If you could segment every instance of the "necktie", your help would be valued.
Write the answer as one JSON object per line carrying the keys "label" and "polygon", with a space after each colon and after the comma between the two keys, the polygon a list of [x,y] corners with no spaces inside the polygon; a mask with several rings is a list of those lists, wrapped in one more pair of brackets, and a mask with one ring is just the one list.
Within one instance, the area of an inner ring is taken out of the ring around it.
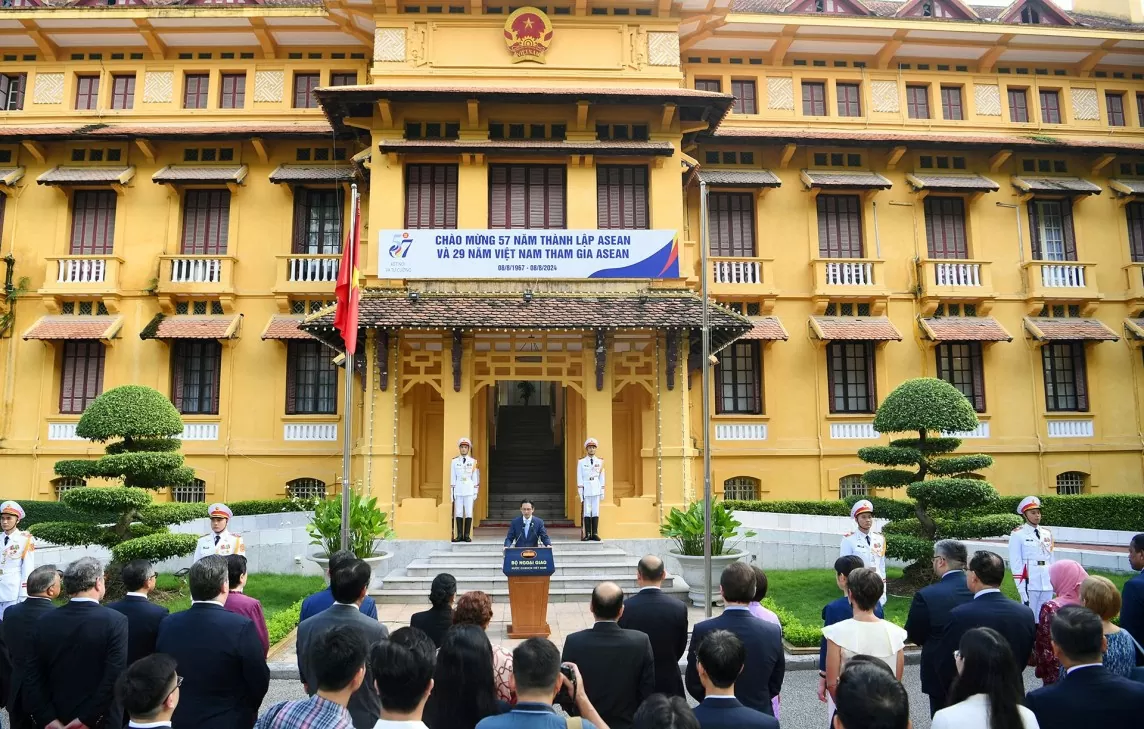
{"label": "necktie", "polygon": [[867,534],[865,538],[868,545],[871,545],[871,537],[868,535]]}
{"label": "necktie", "polygon": [[4,537],[4,545],[7,546],[9,542],[9,535],[6,534]]}
{"label": "necktie", "polygon": [[220,540],[220,535],[218,535],[216,534],[214,538],[214,545],[215,543],[216,547]]}
{"label": "necktie", "polygon": [[524,523],[524,536],[527,537],[530,525],[530,520],[526,520]]}
{"label": "necktie", "polygon": [[1035,537],[1039,540],[1040,538],[1039,528],[1035,527],[1034,530]]}

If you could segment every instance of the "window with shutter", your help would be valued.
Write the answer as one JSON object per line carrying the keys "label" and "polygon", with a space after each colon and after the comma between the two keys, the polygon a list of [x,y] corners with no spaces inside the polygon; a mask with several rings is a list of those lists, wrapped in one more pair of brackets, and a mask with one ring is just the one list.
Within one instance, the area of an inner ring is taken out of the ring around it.
{"label": "window with shutter", "polygon": [[1046,409],[1051,412],[1064,411],[1086,412],[1089,408],[1088,401],[1085,351],[1083,342],[1054,342],[1042,347],[1043,370],[1046,401]]}
{"label": "window with shutter", "polygon": [[1133,262],[1144,262],[1144,203],[1138,202],[1133,202],[1125,205],[1126,216],[1131,257]]}
{"label": "window with shutter", "polygon": [[184,89],[184,108],[189,109],[203,109],[207,108],[207,104],[209,88],[209,74],[187,74],[183,77],[185,82]]}
{"label": "window with shutter", "polygon": [[598,227],[602,229],[630,229],[647,230],[649,225],[648,192],[648,171],[646,166],[598,165],[597,173]]}
{"label": "window with shutter", "polygon": [[861,116],[860,89],[860,84],[838,83],[836,87],[838,115],[845,117],[856,117]]}
{"label": "window with shutter", "polygon": [[117,75],[113,76],[113,84],[111,104],[111,109],[122,109],[124,110],[133,109],[136,77],[133,73],[132,75]]}
{"label": "window with shutter", "polygon": [[937,259],[965,259],[969,258],[967,249],[964,199],[957,197],[943,197],[927,196],[924,201],[925,219],[929,257]]}
{"label": "window with shutter", "polygon": [[734,112],[742,114],[758,114],[756,82],[751,80],[734,80],[731,82],[732,94],[735,98],[733,109]]}
{"label": "window with shutter", "polygon": [[339,190],[321,190],[296,187],[294,191],[295,206],[293,252],[298,254],[319,255],[341,254],[342,236],[342,196]]}
{"label": "window with shutter", "polygon": [[113,247],[117,196],[113,190],[75,190],[72,199],[72,224],[70,248],[70,255],[111,255]]}
{"label": "window with shutter", "polygon": [[825,84],[820,82],[803,82],[802,86],[803,116],[826,116],[825,91]]}
{"label": "window with shutter", "polygon": [[824,258],[864,258],[863,246],[860,196],[854,195],[825,195],[821,194],[816,197],[820,251],[820,256]]}
{"label": "window with shutter", "polygon": [[985,412],[984,378],[983,373],[982,346],[979,342],[946,342],[938,345],[935,350],[936,356],[938,377],[953,385],[969,400],[977,412]]}
{"label": "window with shutter", "polygon": [[1043,261],[1077,261],[1071,201],[1067,199],[1059,200],[1034,200],[1029,201],[1029,211],[1032,251],[1033,259]]}
{"label": "window with shutter", "polygon": [[1061,123],[1060,99],[1058,91],[1052,90],[1043,90],[1039,92],[1042,123],[1046,123],[1057,124]]}
{"label": "window with shutter", "polygon": [[928,92],[928,86],[907,86],[906,90],[907,94],[907,107],[908,117],[912,119],[930,119]]}
{"label": "window with shutter", "polygon": [[1106,107],[1108,123],[1111,126],[1125,126],[1126,122],[1125,118],[1124,101],[1124,95],[1119,93],[1108,93],[1106,96]]}
{"label": "window with shutter", "polygon": [[172,400],[177,410],[184,414],[218,414],[222,346],[217,340],[177,340],[172,349]]}
{"label": "window with shutter", "polygon": [[830,393],[830,413],[873,413],[876,407],[874,343],[870,342],[830,342],[827,346],[827,359],[828,389]]}
{"label": "window with shutter", "polygon": [[330,74],[330,86],[349,86],[356,85],[357,81],[357,72],[335,72]]}
{"label": "window with shutter", "polygon": [[183,228],[181,253],[188,255],[226,255],[229,228],[230,190],[203,189],[205,190],[187,190],[184,195]]}
{"label": "window with shutter", "polygon": [[751,193],[722,193],[709,193],[708,206],[711,255],[729,257],[752,257],[756,256],[755,235],[755,196]]}
{"label": "window with shutter", "polygon": [[943,118],[949,120],[963,120],[962,90],[961,87],[941,87],[941,96],[943,112]]}
{"label": "window with shutter", "polygon": [[1011,122],[1026,123],[1030,121],[1028,110],[1028,97],[1026,89],[1022,88],[1009,88],[1007,94]]}
{"label": "window with shutter", "polygon": [[457,224],[457,181],[458,169],[457,165],[437,164],[406,164],[406,201],[405,228],[430,228],[455,229]]}
{"label": "window with shutter", "polygon": [[82,414],[87,406],[102,393],[105,358],[105,347],[101,342],[81,341],[64,341],[62,360],[59,408],[61,414]]}
{"label": "window with shutter", "polygon": [[286,414],[335,414],[337,410],[337,393],[338,369],[333,363],[331,354],[321,343],[314,341],[289,341],[287,359]]}
{"label": "window with shutter", "polygon": [[293,104],[294,108],[318,108],[318,103],[312,92],[318,87],[319,83],[320,75],[316,73],[298,73],[294,75],[293,96]]}
{"label": "window with shutter", "polygon": [[227,109],[240,109],[245,107],[246,73],[235,73],[233,74],[225,74],[221,75],[220,94],[220,108]]}
{"label": "window with shutter", "polygon": [[1138,92],[1136,95],[1136,106],[1138,114],[1138,124],[1140,127],[1144,127],[1144,92]]}
{"label": "window with shutter", "polygon": [[762,372],[760,352],[760,343],[756,341],[738,342],[723,350],[719,357],[719,363],[716,369],[716,413],[760,414],[763,412],[762,405]]}
{"label": "window with shutter", "polygon": [[26,74],[0,74],[0,111],[17,111],[23,109],[24,99],[24,93],[26,85]]}
{"label": "window with shutter", "polygon": [[75,106],[76,110],[93,110],[97,108],[99,87],[99,76],[78,76],[76,80],[76,89]]}
{"label": "window with shutter", "polygon": [[718,93],[722,92],[721,80],[717,79],[695,79],[695,90]]}
{"label": "window with shutter", "polygon": [[490,184],[490,208],[489,215],[490,227],[496,229],[559,229],[565,227],[565,167],[556,165],[491,165],[489,174]]}

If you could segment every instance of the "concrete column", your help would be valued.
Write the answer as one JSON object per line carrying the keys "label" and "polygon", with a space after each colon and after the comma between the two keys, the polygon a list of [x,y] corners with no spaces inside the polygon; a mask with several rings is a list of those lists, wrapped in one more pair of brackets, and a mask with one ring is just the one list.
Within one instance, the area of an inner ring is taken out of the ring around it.
{"label": "concrete column", "polygon": [[[471,432],[473,411],[472,400],[472,339],[462,336],[459,343],[461,355],[460,389],[455,389],[455,383],[453,366],[454,358],[453,347],[457,345],[457,340],[451,335],[447,335],[445,342],[444,370],[442,386],[443,412],[442,466],[443,470],[442,483],[442,503],[450,503],[451,494],[449,489],[451,460],[458,455],[457,444],[461,437],[473,438]],[[487,464],[481,463],[481,483],[479,488],[483,492],[486,487]]]}
{"label": "concrete column", "polygon": [[488,174],[489,166],[482,162],[461,164],[458,171],[458,200],[465,202],[457,207],[457,227],[461,229],[485,229],[489,227],[488,210],[488,197],[489,193]]}
{"label": "concrete column", "polygon": [[566,193],[567,208],[566,227],[574,229],[593,229],[597,227],[597,172],[594,164],[588,162],[581,166],[570,164],[567,168]]}

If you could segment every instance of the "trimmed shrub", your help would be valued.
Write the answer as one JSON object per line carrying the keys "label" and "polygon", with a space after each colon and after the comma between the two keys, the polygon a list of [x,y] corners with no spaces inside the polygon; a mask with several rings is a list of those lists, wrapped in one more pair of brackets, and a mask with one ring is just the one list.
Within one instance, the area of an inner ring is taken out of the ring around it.
{"label": "trimmed shrub", "polygon": [[[725,502],[728,511],[750,511],[768,513],[800,514],[849,517],[852,504],[864,497],[849,497],[844,500],[804,501],[787,500],[773,501],[741,501],[733,500]],[[914,502],[877,497],[867,497],[874,505],[876,515],[880,518],[896,519],[909,518],[915,514]]]}
{"label": "trimmed shrub", "polygon": [[116,563],[124,564],[135,559],[147,559],[153,562],[173,557],[182,556],[192,553],[196,549],[197,539],[196,535],[165,532],[156,532],[148,535],[130,539],[111,547],[113,559]]}
{"label": "trimmed shrub", "polygon": [[160,438],[173,438],[183,431],[183,423],[178,412],[167,398],[154,389],[136,385],[126,385],[109,390],[98,397],[87,407],[77,424],[76,432],[79,437],[98,442],[121,438],[125,440]]}
{"label": "trimmed shrub", "polygon": [[299,624],[302,604],[302,600],[298,600],[289,607],[270,616],[267,622],[267,627],[270,645],[274,645],[286,637]]}

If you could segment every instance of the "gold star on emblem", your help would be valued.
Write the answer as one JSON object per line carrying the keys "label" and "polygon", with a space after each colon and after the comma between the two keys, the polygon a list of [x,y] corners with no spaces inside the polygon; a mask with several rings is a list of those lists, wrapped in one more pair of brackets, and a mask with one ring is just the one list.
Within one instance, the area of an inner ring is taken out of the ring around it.
{"label": "gold star on emblem", "polygon": [[533,26],[533,21],[531,17],[526,17],[525,21],[524,22],[524,27],[531,30]]}

